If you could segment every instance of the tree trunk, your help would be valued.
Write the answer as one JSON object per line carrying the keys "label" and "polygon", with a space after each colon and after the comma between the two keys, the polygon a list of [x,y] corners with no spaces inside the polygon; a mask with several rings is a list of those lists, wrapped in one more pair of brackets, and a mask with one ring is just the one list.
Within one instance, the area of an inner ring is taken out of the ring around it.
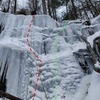
{"label": "tree trunk", "polygon": [[99,15],[98,11],[94,5],[92,4],[91,0],[88,0],[90,3],[92,7],[93,8],[96,15],[96,16]]}
{"label": "tree trunk", "polygon": [[35,0],[35,6],[36,4],[35,8],[37,11],[38,4],[38,0]]}
{"label": "tree trunk", "polygon": [[51,17],[52,17],[50,4],[51,3],[50,0],[48,0],[48,12]]}
{"label": "tree trunk", "polygon": [[15,0],[14,10],[14,14],[16,14],[17,6],[17,0]]}
{"label": "tree trunk", "polygon": [[52,16],[54,19],[54,10],[52,6]]}
{"label": "tree trunk", "polygon": [[79,5],[79,18],[82,19],[82,15],[81,10]]}
{"label": "tree trunk", "polygon": [[53,8],[54,12],[54,19],[57,20],[57,17],[56,8]]}
{"label": "tree trunk", "polygon": [[89,20],[89,18],[86,10],[84,4],[81,5],[84,7],[82,7],[85,14],[88,20]]}
{"label": "tree trunk", "polygon": [[87,8],[88,8],[88,11],[89,9],[92,14],[94,18],[95,16],[88,2],[88,0],[85,0]]}
{"label": "tree trunk", "polygon": [[42,0],[42,4],[43,10],[43,14],[47,14],[46,5],[46,4],[45,0]]}
{"label": "tree trunk", "polygon": [[32,0],[32,2],[33,10],[37,10],[38,4],[38,0]]}
{"label": "tree trunk", "polygon": [[36,0],[32,0],[32,7],[34,10],[35,1]]}
{"label": "tree trunk", "polygon": [[74,0],[71,0],[72,5],[72,9],[73,19],[76,19],[77,17],[76,8],[74,4]]}
{"label": "tree trunk", "polygon": [[0,5],[1,7],[2,0],[0,0]]}
{"label": "tree trunk", "polygon": [[9,12],[11,0],[9,0],[8,3],[7,13],[8,12]]}
{"label": "tree trunk", "polygon": [[67,7],[69,0],[66,0],[66,14],[68,9],[67,8]]}

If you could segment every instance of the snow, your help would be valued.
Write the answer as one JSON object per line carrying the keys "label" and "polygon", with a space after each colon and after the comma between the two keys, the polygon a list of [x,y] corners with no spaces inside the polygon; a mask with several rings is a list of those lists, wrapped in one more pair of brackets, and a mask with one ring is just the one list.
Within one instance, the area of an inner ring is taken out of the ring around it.
{"label": "snow", "polygon": [[97,32],[94,34],[88,37],[88,41],[91,45],[93,48],[93,42],[95,38],[100,37],[100,31],[98,32]]}
{"label": "snow", "polygon": [[86,94],[87,96],[88,89],[90,85],[91,81],[91,75],[86,75],[88,76],[85,76],[82,80],[80,84],[80,87],[77,93],[76,94],[75,100],[85,100]]}
{"label": "snow", "polygon": [[99,100],[100,98],[100,74],[94,71],[91,77],[92,77],[91,82],[91,84],[88,91],[89,93],[86,99],[84,100]]}
{"label": "snow", "polygon": [[97,17],[91,20],[91,22],[93,25],[96,24],[100,24],[100,15],[97,16]]}
{"label": "snow", "polygon": [[66,14],[66,6],[59,6],[61,7],[57,8],[56,12],[57,10],[57,16],[61,18],[64,14],[65,12]]}

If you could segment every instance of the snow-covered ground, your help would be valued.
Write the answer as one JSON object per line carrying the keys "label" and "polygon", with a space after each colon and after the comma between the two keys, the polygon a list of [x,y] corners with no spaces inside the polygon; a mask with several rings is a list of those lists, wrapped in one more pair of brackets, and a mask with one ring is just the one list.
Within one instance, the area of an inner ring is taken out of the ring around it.
{"label": "snow-covered ground", "polygon": [[[65,26],[61,24],[53,20],[53,19],[46,15],[36,15],[33,22],[29,38],[30,43],[33,50],[33,51],[37,53],[42,61],[42,65],[41,78],[39,82],[35,98],[35,100],[46,100],[44,91],[43,86],[44,85],[45,90],[47,95],[48,95],[49,100],[74,100],[78,92],[76,91],[83,91],[80,95],[85,94],[82,96],[86,95],[84,91],[88,90],[88,86],[86,89],[84,87],[92,80],[88,81],[85,84],[84,79],[82,84],[81,80],[84,76],[84,72],[83,71],[77,62],[77,59],[74,57],[73,52],[77,51],[78,49],[82,49],[87,48],[85,44],[76,34],[77,31],[85,32],[86,36],[89,36],[87,31],[78,20],[69,22],[70,23]],[[5,65],[6,60],[10,62],[8,63],[7,82],[7,92],[19,97],[25,100],[31,100],[35,86],[38,71],[37,70],[39,66],[39,63],[35,57],[30,53],[26,40],[26,36],[28,29],[32,16],[15,15],[7,14],[0,12],[0,23],[2,30],[1,29],[0,40],[0,64],[2,63],[1,69],[0,71],[0,75],[2,74],[4,63]],[[89,91],[91,91],[92,83],[90,87],[89,86]],[[82,85],[84,82],[85,86],[80,85],[80,81]],[[84,99],[75,99],[78,100],[85,100],[85,96]],[[87,99],[88,100],[95,100],[93,99]],[[90,94],[88,94],[88,97],[90,97]],[[96,32],[98,31],[97,29]]]}

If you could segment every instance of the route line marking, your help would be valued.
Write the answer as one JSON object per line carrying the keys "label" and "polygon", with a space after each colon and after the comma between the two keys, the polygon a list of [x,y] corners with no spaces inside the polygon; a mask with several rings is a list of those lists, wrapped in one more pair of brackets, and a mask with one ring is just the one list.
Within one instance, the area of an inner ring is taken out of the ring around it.
{"label": "route line marking", "polygon": [[[34,20],[35,15],[33,15],[32,18],[31,22],[28,29],[28,33],[25,35],[27,36],[26,41],[27,41],[30,52],[37,58],[38,61],[39,59],[40,63],[38,73],[38,75],[36,81],[36,87],[34,90],[33,99],[31,100],[34,100],[34,98],[36,95],[36,88],[39,88],[38,87],[38,83],[40,75],[42,65],[42,61],[34,51],[33,52],[28,38],[30,36],[29,32],[30,33],[32,26],[32,24]],[[57,50],[56,52],[57,48],[55,48],[54,53],[55,51],[55,64],[56,62],[55,66],[56,64],[55,68],[59,68],[57,66]],[[57,36],[55,38],[56,41],[54,42],[55,44],[56,45],[57,45],[57,41],[58,35],[60,32],[56,32]],[[63,29],[60,31],[63,31],[66,27],[67,23],[66,25],[64,25]],[[55,72],[56,76],[55,78],[57,79],[57,72],[56,74]],[[56,85],[56,81],[54,85],[55,86]],[[65,22],[68,23],[68,22],[69,21]],[[54,46],[56,47],[58,46],[56,46]],[[55,88],[56,88],[57,87],[55,87]],[[56,97],[55,98],[56,100]]]}
{"label": "route line marking", "polygon": [[38,87],[38,83],[40,75],[42,65],[42,61],[37,54],[33,51],[28,38],[30,36],[30,32],[32,27],[32,24],[34,20],[35,15],[33,15],[32,18],[31,22],[28,29],[28,33],[26,35],[26,41],[28,45],[29,49],[29,50],[32,54],[33,55],[37,58],[36,59],[40,61],[39,70],[38,68],[38,73],[36,81],[36,85],[34,86],[36,86],[33,93],[34,93],[32,99],[33,100],[34,100],[34,98],[36,95],[36,91]]}
{"label": "route line marking", "polygon": [[[65,21],[63,28],[62,26],[63,29],[59,32],[54,33],[57,35],[54,37],[54,53],[55,59],[54,57],[55,67],[53,67],[57,70],[58,68],[58,63],[57,50],[57,41],[59,33],[63,31],[66,27],[66,25],[67,25],[69,21],[67,21],[66,23]],[[55,78],[54,87],[54,94],[55,92],[54,100],[57,100],[57,91],[56,93],[57,89],[57,84],[56,80],[57,80],[58,71],[56,71],[54,74],[55,74]]]}

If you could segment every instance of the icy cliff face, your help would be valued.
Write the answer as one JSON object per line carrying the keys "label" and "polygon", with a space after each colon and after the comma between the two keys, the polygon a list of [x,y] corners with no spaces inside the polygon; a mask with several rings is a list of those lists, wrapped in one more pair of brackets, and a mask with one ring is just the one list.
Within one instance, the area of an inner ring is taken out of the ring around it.
{"label": "icy cliff face", "polygon": [[[75,34],[78,31],[83,27],[80,23],[76,24],[74,22],[70,24],[70,22],[67,26],[67,23],[63,26],[46,15],[35,15],[30,34],[29,39],[31,46],[36,53],[38,54],[42,61],[42,65],[41,78],[40,78],[36,95],[35,100],[46,100],[44,90],[45,88],[46,93],[48,96],[49,100],[54,100],[52,99],[57,98],[57,100],[66,100],[70,95],[73,96],[77,90],[79,86],[79,84],[84,74],[82,70],[76,60],[73,54],[73,52],[79,49],[80,48],[86,48],[85,43],[83,43],[81,39]],[[0,32],[0,62],[1,63],[5,64],[6,60],[9,62],[8,65],[8,69],[6,79],[7,77],[7,92],[19,97],[25,100],[31,100],[33,93],[35,87],[39,64],[36,58],[30,53],[26,40],[26,36],[30,22],[31,22],[32,16],[28,16],[5,14],[1,12],[0,13],[0,23],[1,27]],[[0,75],[2,74],[3,68],[3,64],[0,71]],[[44,84],[44,89],[43,87]]]}

